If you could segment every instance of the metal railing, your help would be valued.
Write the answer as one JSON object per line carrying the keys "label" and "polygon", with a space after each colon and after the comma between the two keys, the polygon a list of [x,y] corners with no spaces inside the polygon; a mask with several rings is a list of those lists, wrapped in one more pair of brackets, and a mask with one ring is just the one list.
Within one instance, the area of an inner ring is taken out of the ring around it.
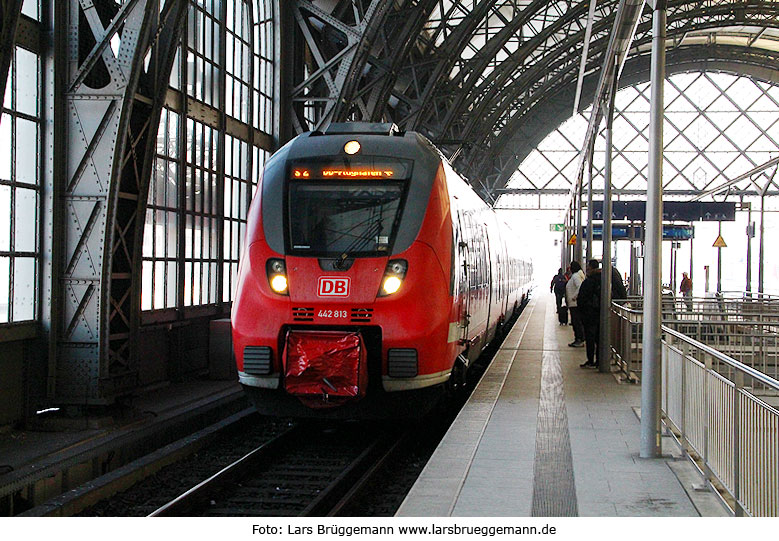
{"label": "metal railing", "polygon": [[698,466],[707,483],[715,488],[736,515],[779,516],[779,412],[776,399],[779,395],[779,381],[667,326],[663,326],[662,359],[662,411],[666,425]]}
{"label": "metal railing", "polygon": [[[678,299],[668,296],[662,303],[662,324],[708,346],[712,347],[742,363],[775,378],[779,377],[779,304],[769,300],[713,298]],[[642,298],[630,298],[625,301],[612,303],[612,350],[616,361],[622,371],[634,382],[640,377],[642,346]]]}
{"label": "metal railing", "polygon": [[634,309],[629,306],[613,302],[611,316],[612,320],[611,327],[611,345],[613,357],[617,364],[630,381],[637,382],[641,372],[642,344],[642,331],[643,313],[639,310]]}
{"label": "metal railing", "polygon": [[[715,315],[730,319],[737,319],[743,316],[748,320],[779,321],[779,297],[765,294],[740,294],[726,292],[704,297],[687,297],[664,294],[662,301],[662,308],[664,319],[694,319],[702,315],[709,316]],[[619,301],[641,311],[643,304],[643,297],[630,297],[625,301]]]}

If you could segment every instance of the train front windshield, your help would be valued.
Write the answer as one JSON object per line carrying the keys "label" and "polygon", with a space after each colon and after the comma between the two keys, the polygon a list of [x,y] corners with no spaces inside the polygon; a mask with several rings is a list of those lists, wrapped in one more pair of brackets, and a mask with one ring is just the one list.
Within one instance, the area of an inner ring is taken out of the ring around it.
{"label": "train front windshield", "polygon": [[292,251],[325,257],[378,256],[390,253],[392,242],[396,234],[404,188],[402,181],[378,181],[365,182],[291,181],[289,187],[289,234]]}

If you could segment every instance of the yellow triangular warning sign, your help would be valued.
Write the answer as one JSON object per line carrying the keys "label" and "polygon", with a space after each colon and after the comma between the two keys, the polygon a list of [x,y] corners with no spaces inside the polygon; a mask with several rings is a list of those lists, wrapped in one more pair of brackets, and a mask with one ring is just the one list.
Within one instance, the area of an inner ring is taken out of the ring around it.
{"label": "yellow triangular warning sign", "polygon": [[568,242],[568,245],[575,245],[576,243],[576,236],[574,233],[570,238]]}
{"label": "yellow triangular warning sign", "polygon": [[713,247],[722,248],[728,247],[724,240],[722,236],[723,235],[718,235],[718,236],[713,245]]}

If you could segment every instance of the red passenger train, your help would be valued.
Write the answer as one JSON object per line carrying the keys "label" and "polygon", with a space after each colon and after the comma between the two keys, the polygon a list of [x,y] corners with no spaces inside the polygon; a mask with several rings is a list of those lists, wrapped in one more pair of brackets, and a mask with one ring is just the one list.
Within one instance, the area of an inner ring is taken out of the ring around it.
{"label": "red passenger train", "polygon": [[240,382],[261,413],[302,417],[361,418],[414,416],[426,410],[441,394],[462,384],[469,365],[528,297],[533,266],[520,257],[521,249],[506,227],[499,224],[494,212],[482,201],[429,141],[415,132],[402,133],[390,124],[345,123],[330,125],[325,132],[309,132],[296,137],[268,160],[249,214],[246,238],[232,314],[233,342]]}

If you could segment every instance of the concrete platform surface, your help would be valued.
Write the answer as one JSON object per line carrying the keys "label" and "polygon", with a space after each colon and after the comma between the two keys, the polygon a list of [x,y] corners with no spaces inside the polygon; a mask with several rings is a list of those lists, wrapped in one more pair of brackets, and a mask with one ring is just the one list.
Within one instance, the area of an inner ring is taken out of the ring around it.
{"label": "concrete platform surface", "polygon": [[493,362],[424,469],[396,516],[676,516],[726,515],[712,494],[697,494],[691,485],[699,479],[685,472],[693,467],[670,445],[664,445],[664,459],[639,459],[640,422],[633,408],[640,406],[640,385],[621,383],[616,375],[578,366],[586,359],[585,349],[568,347],[573,338],[572,327],[557,323],[553,294],[530,301],[506,339]]}

